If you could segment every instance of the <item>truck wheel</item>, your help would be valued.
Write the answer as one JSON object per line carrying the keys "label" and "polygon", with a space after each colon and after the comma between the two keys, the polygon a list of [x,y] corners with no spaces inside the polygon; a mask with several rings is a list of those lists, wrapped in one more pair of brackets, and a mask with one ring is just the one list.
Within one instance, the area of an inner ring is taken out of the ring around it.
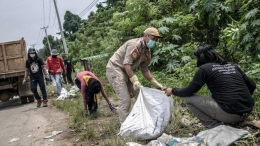
{"label": "truck wheel", "polygon": [[27,97],[20,97],[21,101],[22,104],[26,104],[28,101],[27,102]]}
{"label": "truck wheel", "polygon": [[29,96],[28,99],[29,102],[34,102],[35,101],[34,96]]}
{"label": "truck wheel", "polygon": [[9,100],[10,99],[9,94],[8,92],[2,92],[4,93],[0,93],[0,100],[4,102]]}

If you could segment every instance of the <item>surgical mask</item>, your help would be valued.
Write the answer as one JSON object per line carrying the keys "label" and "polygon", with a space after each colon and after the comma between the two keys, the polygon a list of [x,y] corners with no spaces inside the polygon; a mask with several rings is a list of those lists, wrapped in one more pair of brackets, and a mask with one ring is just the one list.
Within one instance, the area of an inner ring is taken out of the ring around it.
{"label": "surgical mask", "polygon": [[152,40],[149,40],[147,44],[146,42],[146,44],[149,49],[151,49],[155,46],[156,42]]}
{"label": "surgical mask", "polygon": [[52,55],[52,58],[56,58],[58,56],[56,55]]}
{"label": "surgical mask", "polygon": [[35,54],[29,54],[30,57],[33,58],[35,57]]}

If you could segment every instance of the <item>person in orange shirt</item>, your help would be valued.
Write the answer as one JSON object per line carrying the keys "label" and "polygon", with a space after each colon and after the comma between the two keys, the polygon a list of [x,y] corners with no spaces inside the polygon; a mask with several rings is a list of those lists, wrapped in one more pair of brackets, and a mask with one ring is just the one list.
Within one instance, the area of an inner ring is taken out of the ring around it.
{"label": "person in orange shirt", "polygon": [[81,71],[83,72],[79,72],[76,76],[75,81],[76,86],[81,90],[82,98],[84,106],[84,113],[86,116],[96,111],[98,107],[97,102],[97,94],[101,91],[102,94],[109,106],[109,107],[113,113],[116,113],[116,108],[111,104],[109,100],[102,84],[98,77],[96,75],[89,71]]}
{"label": "person in orange shirt", "polygon": [[58,49],[52,49],[51,52],[51,56],[48,57],[46,61],[46,67],[47,73],[49,73],[54,77],[56,84],[58,96],[60,95],[62,86],[63,86],[61,81],[61,77],[62,71],[65,72],[66,72],[66,70],[63,64],[63,62],[61,58],[61,57],[58,56],[59,54],[57,50]]}

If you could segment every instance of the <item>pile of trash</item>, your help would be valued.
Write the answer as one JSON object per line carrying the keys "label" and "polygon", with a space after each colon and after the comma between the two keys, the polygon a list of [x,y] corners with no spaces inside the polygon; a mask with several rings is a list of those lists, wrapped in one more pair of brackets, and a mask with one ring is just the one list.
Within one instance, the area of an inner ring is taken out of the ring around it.
{"label": "pile of trash", "polygon": [[190,137],[180,138],[171,136],[164,133],[158,138],[155,140],[150,141],[147,145],[143,145],[133,142],[128,142],[127,141],[126,146],[219,146],[226,146],[231,144],[245,135],[249,134],[249,132],[245,130],[241,129],[239,129],[224,125],[221,125],[214,128],[207,130],[199,132],[196,136]]}
{"label": "pile of trash", "polygon": [[75,85],[71,87],[69,91],[69,92],[64,88],[61,89],[61,93],[56,100],[64,100],[69,97],[75,97],[76,96],[76,92],[79,91],[79,88]]}

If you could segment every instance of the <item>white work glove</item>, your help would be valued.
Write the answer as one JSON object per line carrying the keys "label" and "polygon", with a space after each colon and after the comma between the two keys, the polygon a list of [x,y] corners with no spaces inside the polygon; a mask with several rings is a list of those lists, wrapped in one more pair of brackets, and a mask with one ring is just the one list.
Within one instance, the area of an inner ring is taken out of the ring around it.
{"label": "white work glove", "polygon": [[168,87],[165,87],[163,86],[159,83],[158,83],[156,79],[152,78],[152,80],[150,80],[150,83],[154,85],[157,89],[164,90]]}
{"label": "white work glove", "polygon": [[23,83],[23,86],[26,82],[26,79],[23,79],[22,85]]}
{"label": "white work glove", "polygon": [[141,85],[136,75],[134,75],[134,76],[130,78],[130,80],[133,84],[133,87],[135,91],[138,91],[140,89]]}

